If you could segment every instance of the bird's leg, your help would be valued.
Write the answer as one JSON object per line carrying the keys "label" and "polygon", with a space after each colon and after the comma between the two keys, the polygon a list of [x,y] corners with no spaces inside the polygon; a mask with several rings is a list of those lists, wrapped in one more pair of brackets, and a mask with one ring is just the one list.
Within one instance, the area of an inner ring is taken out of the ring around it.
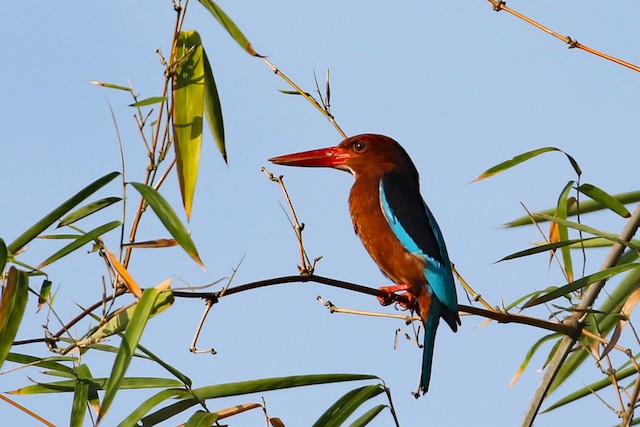
{"label": "bird's leg", "polygon": [[[415,305],[415,298],[407,291],[413,288],[412,286],[407,284],[396,284],[398,285],[380,287],[377,289],[387,295],[381,296],[377,296],[378,301],[383,305],[389,305],[396,302],[406,309],[413,309]],[[404,290],[404,293],[400,294],[395,294],[395,292],[399,292]]]}

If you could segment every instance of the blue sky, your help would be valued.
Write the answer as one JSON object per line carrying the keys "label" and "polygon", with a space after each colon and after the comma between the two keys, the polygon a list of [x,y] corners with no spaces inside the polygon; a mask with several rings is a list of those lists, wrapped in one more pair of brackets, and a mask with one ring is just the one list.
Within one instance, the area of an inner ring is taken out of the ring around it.
{"label": "blue sky", "polygon": [[[567,46],[503,12],[495,13],[488,2],[276,2],[222,2],[218,4],[233,18],[256,48],[306,90],[314,91],[314,71],[321,81],[328,67],[332,74],[332,112],[347,134],[383,133],[401,142],[421,172],[423,196],[439,221],[453,261],[468,281],[492,304],[500,305],[532,291],[564,283],[557,267],[548,268],[547,255],[495,265],[495,261],[541,239],[535,228],[504,230],[500,225],[524,214],[521,203],[534,210],[553,206],[561,190],[575,176],[564,155],[549,154],[487,181],[469,184],[480,172],[501,161],[535,148],[553,145],[573,155],[584,170],[583,180],[613,193],[636,190],[638,101],[637,73]],[[457,335],[442,326],[437,341],[430,393],[416,402],[410,394],[417,385],[421,354],[405,339],[393,350],[395,328],[407,329],[400,321],[330,314],[315,300],[317,294],[341,307],[392,312],[369,297],[312,284],[277,286],[229,297],[212,309],[199,345],[217,348],[217,356],[189,354],[188,347],[204,304],[184,299],[149,323],[142,342],[203,385],[273,376],[330,372],[373,373],[390,386],[402,425],[518,425],[541,376],[540,370],[549,348],[543,348],[514,388],[507,385],[530,346],[545,332],[517,325],[483,324],[483,319],[465,316]],[[174,16],[170,2],[140,0],[116,5],[105,1],[78,4],[9,2],[0,18],[7,39],[0,46],[3,113],[0,117],[3,199],[0,211],[0,236],[9,241],[90,181],[120,167],[117,141],[108,106],[113,107],[123,141],[129,181],[142,181],[146,160],[126,94],[92,86],[90,79],[133,86],[142,97],[160,95],[164,72],[154,51],[159,48],[168,56]],[[338,144],[340,136],[324,118],[302,99],[277,92],[288,87],[259,60],[246,55],[197,2],[191,2],[184,28],[199,30],[218,84],[226,126],[229,166],[224,164],[207,134],[190,228],[207,269],[205,273],[178,249],[135,252],[130,269],[140,284],[150,287],[169,277],[174,287],[202,285],[230,275],[242,259],[233,284],[297,273],[297,243],[283,212],[281,191],[259,171],[262,166],[283,175],[301,221],[306,224],[304,238],[310,257],[322,256],[316,274],[376,287],[388,284],[353,234],[346,203],[352,177],[329,170],[287,169],[266,164],[275,155]],[[513,2],[508,5],[586,45],[638,64],[637,25],[640,5],[627,0],[605,8],[598,2]],[[77,304],[88,305],[100,298],[104,269],[98,256],[81,250],[47,270],[58,291],[56,307],[63,320],[75,316]],[[287,425],[308,425],[349,387],[328,386],[265,395],[270,415],[281,417]],[[616,417],[594,397],[573,406],[540,416],[537,425],[565,425],[569,422],[615,425]],[[18,401],[57,424],[66,424],[72,396],[22,397]],[[117,396],[107,424],[116,424],[149,393],[123,392]],[[47,312],[36,313],[31,300],[19,339],[38,337]],[[598,371],[590,361],[550,401],[598,378]],[[59,248],[57,242],[32,242],[22,259],[36,264]],[[157,221],[148,214],[139,233],[141,239],[168,237]],[[625,220],[596,214],[588,223],[617,233]],[[27,384],[26,371],[0,376],[3,391]],[[162,375],[158,368],[135,362],[130,374]],[[606,251],[593,251],[587,261],[587,273],[598,269]],[[179,193],[174,176],[162,192],[178,207]],[[109,364],[87,356],[95,376],[109,374]],[[11,407],[0,410],[13,424],[31,422]],[[260,412],[239,416],[238,425],[261,425]],[[121,217],[114,206],[96,218],[94,226]],[[213,408],[260,400],[260,395],[214,403]],[[99,193],[104,196],[121,194],[116,183]],[[118,238],[114,232],[105,242],[116,250]],[[374,425],[390,425],[391,419],[382,415]],[[44,347],[18,350],[46,355]],[[530,313],[544,317],[549,313],[542,308]],[[468,302],[460,288],[459,302]],[[60,326],[51,318],[51,330]]]}

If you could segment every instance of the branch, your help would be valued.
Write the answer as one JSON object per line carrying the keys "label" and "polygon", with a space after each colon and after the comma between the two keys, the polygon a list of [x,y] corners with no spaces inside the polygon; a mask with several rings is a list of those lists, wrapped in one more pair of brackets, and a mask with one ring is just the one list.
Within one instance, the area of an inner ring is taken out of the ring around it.
{"label": "branch", "polygon": [[[548,364],[541,382],[533,397],[527,412],[523,421],[522,426],[528,427],[532,426],[544,399],[560,368],[579,337],[579,335],[567,335],[562,340],[551,360]],[[563,323],[581,331],[590,307],[593,305],[599,293],[605,285],[606,280],[601,280],[590,285],[585,292],[582,300],[577,306],[573,314],[568,318],[563,321]],[[629,242],[635,234],[640,226],[640,204],[627,223],[619,237],[621,241]],[[622,254],[625,248],[624,244],[616,242],[602,265],[601,271],[615,266],[619,258]]]}
{"label": "branch", "polygon": [[640,72],[640,67],[633,64],[606,54],[586,46],[568,36],[564,36],[548,28],[528,17],[506,6],[505,1],[487,0],[493,5],[493,9],[498,12],[503,10],[519,18],[541,30],[554,37],[568,44],[570,48],[576,48],[581,49],[587,52],[625,67],[637,72]]}
{"label": "branch", "polygon": [[[381,290],[361,285],[316,275],[297,275],[293,276],[285,276],[253,282],[215,292],[197,292],[173,291],[174,297],[203,299],[217,303],[220,298],[259,288],[290,283],[301,283],[312,282],[378,297],[388,298],[389,294]],[[579,337],[579,329],[569,324],[546,321],[541,319],[509,313],[504,311],[494,311],[466,305],[459,305],[460,312],[476,315],[498,321],[500,323],[515,323],[528,325],[548,330],[572,337]],[[393,295],[391,301],[403,301],[403,295]]]}

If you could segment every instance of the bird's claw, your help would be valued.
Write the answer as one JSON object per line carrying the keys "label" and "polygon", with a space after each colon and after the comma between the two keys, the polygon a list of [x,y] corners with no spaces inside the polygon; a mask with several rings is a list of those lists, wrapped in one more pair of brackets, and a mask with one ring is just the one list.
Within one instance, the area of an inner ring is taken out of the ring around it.
{"label": "bird's claw", "polygon": [[[401,284],[402,285],[389,286],[381,287],[378,289],[381,293],[385,293],[385,295],[378,295],[377,298],[381,305],[387,306],[395,302],[399,304],[405,310],[414,308],[415,304],[415,299],[410,293],[406,292],[410,286]],[[401,294],[395,294],[399,291],[406,291]]]}

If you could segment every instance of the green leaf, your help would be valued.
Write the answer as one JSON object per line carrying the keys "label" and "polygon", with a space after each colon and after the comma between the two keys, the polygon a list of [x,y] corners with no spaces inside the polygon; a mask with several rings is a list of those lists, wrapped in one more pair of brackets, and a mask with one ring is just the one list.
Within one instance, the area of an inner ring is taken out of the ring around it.
{"label": "green leaf", "polygon": [[133,90],[129,87],[124,86],[120,85],[102,82],[96,81],[90,81],[89,83],[99,86],[114,89],[130,92]]}
{"label": "green leaf", "polygon": [[[78,382],[78,378],[73,379],[46,383],[38,383],[10,391],[9,394],[20,395],[28,395],[70,392],[74,392],[74,384]],[[181,386],[183,383],[171,378],[140,377],[129,377],[121,379],[119,387],[121,390],[130,389],[142,389],[163,388]],[[105,390],[108,385],[108,378],[88,378],[82,380],[88,383],[96,390]]]}
{"label": "green leaf", "polygon": [[218,414],[199,410],[194,413],[189,419],[184,427],[212,427],[218,418]]}
{"label": "green leaf", "polygon": [[72,368],[57,362],[62,361],[70,361],[77,362],[79,358],[66,356],[58,356],[43,358],[11,352],[7,354],[6,360],[18,364],[36,366],[47,369],[51,369],[57,371],[73,375],[74,371]]}
{"label": "green leaf", "polygon": [[604,232],[589,226],[579,223],[562,219],[541,213],[536,213],[532,215],[537,222],[541,219],[555,222],[561,225],[600,237],[602,237],[640,251],[640,247],[636,247],[633,242],[627,242],[619,238],[616,234]]}
{"label": "green leaf", "polygon": [[600,204],[601,205],[606,207],[612,211],[625,218],[629,218],[631,214],[621,202],[603,190],[590,184],[583,184],[578,187],[578,190]]}
{"label": "green leaf", "polygon": [[[574,205],[569,209],[568,216],[575,216],[578,212],[578,208],[581,214],[584,214],[604,209],[607,207],[594,200],[581,201],[579,205]],[[621,203],[624,204],[634,203],[640,201],[640,191],[636,191],[632,192],[628,192],[618,194],[611,196]],[[527,215],[518,218],[504,225],[508,227],[514,227],[532,224],[531,218]],[[548,215],[552,215],[556,212],[556,208],[552,208],[541,211],[540,213]],[[547,221],[543,219],[539,221]]]}
{"label": "green leaf", "polygon": [[26,272],[10,267],[5,286],[0,301],[0,367],[2,366],[9,353],[22,319],[25,310],[28,297],[28,276]]}
{"label": "green leaf", "polygon": [[83,426],[89,392],[89,384],[80,382],[77,382],[74,387],[74,396],[71,409],[70,424],[72,426],[82,427]]}
{"label": "green leaf", "polygon": [[153,96],[155,97],[150,97],[136,102],[129,105],[131,107],[139,107],[157,104],[164,102],[168,99],[167,98],[162,96]]}
{"label": "green leaf", "polygon": [[479,181],[505,171],[526,161],[544,153],[551,152],[560,152],[566,155],[577,175],[581,175],[581,169],[573,157],[558,148],[552,147],[546,147],[527,152],[516,156],[511,159],[495,165],[478,176],[473,182]]}
{"label": "green leaf", "polygon": [[172,78],[173,84],[173,90],[172,117],[178,177],[185,210],[188,219],[190,218],[201,154],[205,84],[203,50],[199,34],[195,31],[181,31],[178,36],[172,62],[178,65]]}
{"label": "green leaf", "polygon": [[[617,323],[620,310],[629,295],[636,289],[640,279],[640,269],[633,269],[622,279],[618,285],[612,292],[610,291],[607,297],[602,299],[602,303],[598,308],[598,313],[589,314],[586,321],[587,326],[598,330],[599,336],[607,336]],[[569,378],[572,374],[591,354],[583,348],[579,348],[578,350],[571,353],[562,365],[549,390],[548,395],[554,391]]]}
{"label": "green leaf", "polygon": [[166,389],[159,392],[146,400],[122,421],[118,425],[118,427],[127,427],[135,425],[144,418],[142,417],[156,406],[166,400],[174,397],[183,396],[187,393],[184,389],[172,388],[174,389]]}
{"label": "green leaf", "polygon": [[1,237],[0,239],[0,275],[2,275],[4,271],[4,269],[8,260],[8,256],[9,256],[7,248],[5,243],[3,239]]}
{"label": "green leaf", "polygon": [[[612,385],[611,377],[606,376],[602,379],[592,383],[574,392],[569,394],[555,402],[543,411],[542,412],[548,412],[570,403],[574,402],[584,397],[592,394],[608,386]],[[623,369],[616,370],[615,375],[617,381],[620,381],[638,373],[637,369],[635,367],[631,366]]]}
{"label": "green leaf", "polygon": [[206,52],[203,50],[205,84],[204,103],[205,114],[207,119],[208,124],[218,148],[226,164],[227,162],[227,157],[225,141],[224,126],[222,113],[222,109],[214,77]]}
{"label": "green leaf", "polygon": [[622,272],[639,267],[640,264],[634,263],[629,263],[612,267],[584,277],[561,287],[524,304],[522,308],[526,308],[541,304],[582,288],[596,282],[607,279]]}
{"label": "green leaf", "polygon": [[51,291],[52,283],[50,280],[45,279],[42,284],[41,287],[38,298],[38,304],[36,312],[38,312],[47,301],[49,300]]}
{"label": "green leaf", "polygon": [[[371,380],[380,379],[376,376],[360,374],[314,374],[310,375],[304,375],[261,379],[207,386],[194,389],[190,392],[175,389],[166,393],[161,392],[146,401],[129,416],[127,420],[140,420],[143,426],[148,426],[169,418],[198,404],[202,401],[209,399],[234,396],[252,393],[256,393],[289,388],[350,381]],[[176,403],[163,408],[143,418],[140,418],[159,403],[171,397],[183,399]],[[120,425],[126,425],[124,421]]]}
{"label": "green leaf", "polygon": [[351,422],[350,427],[363,427],[367,425],[384,409],[388,407],[387,405],[381,405],[383,404],[375,406],[362,415],[352,423]]}
{"label": "green leaf", "polygon": [[51,225],[76,206],[92,194],[121,174],[118,172],[111,172],[88,185],[62,204],[48,214],[13,241],[7,248],[10,254],[14,254],[35,238]]}
{"label": "green leaf", "polygon": [[[575,181],[569,181],[565,186],[558,199],[556,217],[563,220],[567,220],[568,204],[568,195]],[[562,258],[566,276],[568,281],[574,281],[573,267],[570,248],[564,245],[561,249]],[[559,241],[565,241],[569,240],[567,225],[556,224],[558,228]]]}
{"label": "green leaf", "polygon": [[597,239],[595,236],[590,238],[568,240],[551,243],[540,244],[537,246],[524,250],[513,253],[502,258],[496,262],[501,262],[506,261],[541,253],[545,253],[552,250],[564,247],[569,247],[578,244],[582,242],[586,242],[592,240]]}
{"label": "green leaf", "polygon": [[376,385],[365,386],[349,391],[339,399],[321,415],[321,417],[312,425],[315,427],[334,427],[341,426],[352,413],[368,400],[384,392],[384,388],[380,384]]}
{"label": "green leaf", "polygon": [[98,416],[97,423],[105,416],[113,401],[132,358],[136,347],[141,337],[147,322],[151,315],[157,298],[161,292],[154,288],[149,288],[144,290],[137,304],[124,336],[117,355],[116,356],[106,388],[103,400]]}
{"label": "green leaf", "polygon": [[543,344],[548,341],[562,337],[562,335],[556,333],[552,333],[544,336],[535,342],[531,348],[528,351],[523,361],[514,375],[508,387],[512,387],[526,369],[531,360],[531,359],[540,347]]}
{"label": "green leaf", "polygon": [[215,2],[211,0],[198,0],[215,18],[220,24],[243,49],[249,54],[253,56],[262,57],[254,49],[249,41],[237,26]]}
{"label": "green leaf", "polygon": [[35,270],[39,270],[48,265],[58,260],[83,246],[88,243],[93,241],[99,237],[105,234],[109,231],[121,225],[121,221],[113,221],[96,228],[82,235],[53,254],[35,268]]}
{"label": "green leaf", "polygon": [[91,203],[80,208],[69,214],[59,221],[58,227],[66,226],[71,224],[96,212],[122,200],[120,197],[107,197]]}
{"label": "green leaf", "polygon": [[169,204],[160,194],[160,193],[151,187],[141,183],[132,182],[131,184],[141,195],[149,205],[172,236],[189,255],[204,269],[204,265],[199,256],[195,245],[186,229],[174,211]]}
{"label": "green leaf", "polygon": [[[89,334],[87,339],[76,341],[72,347],[84,347],[92,344],[112,335],[117,334],[126,330],[134,316],[138,305],[134,305],[116,314],[103,324],[102,324]],[[150,318],[168,308],[174,301],[173,293],[170,291],[162,291],[157,297],[151,310]]]}

